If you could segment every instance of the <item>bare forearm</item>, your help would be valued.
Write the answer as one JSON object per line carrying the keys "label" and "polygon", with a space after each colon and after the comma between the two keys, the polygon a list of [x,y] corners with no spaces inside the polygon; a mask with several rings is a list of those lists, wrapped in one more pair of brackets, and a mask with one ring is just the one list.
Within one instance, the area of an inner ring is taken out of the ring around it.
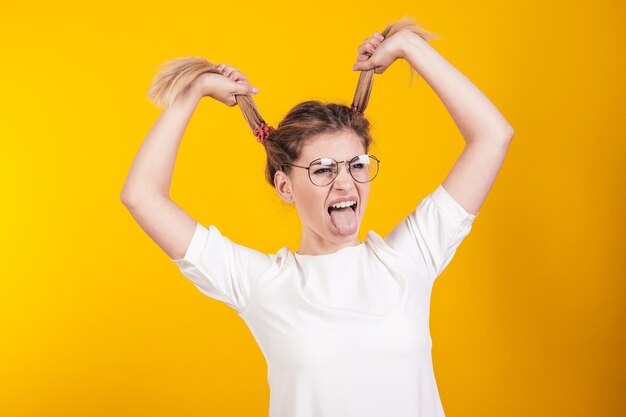
{"label": "bare forearm", "polygon": [[441,100],[448,111],[467,144],[479,140],[487,140],[500,138],[511,139],[513,129],[504,117],[490,100],[462,73],[449,63],[426,41],[417,35],[412,34],[405,38],[404,57],[432,88]]}
{"label": "bare forearm", "polygon": [[128,203],[155,196],[169,197],[172,175],[178,150],[184,133],[191,117],[202,96],[194,89],[190,88],[187,92],[180,97],[171,107],[164,110],[144,140],[134,159],[124,185],[121,195],[121,200]]}

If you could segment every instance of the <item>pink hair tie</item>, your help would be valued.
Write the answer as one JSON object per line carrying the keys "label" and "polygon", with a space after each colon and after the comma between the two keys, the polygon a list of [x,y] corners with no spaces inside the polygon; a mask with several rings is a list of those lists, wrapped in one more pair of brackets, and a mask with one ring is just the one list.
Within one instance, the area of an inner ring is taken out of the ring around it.
{"label": "pink hair tie", "polygon": [[273,127],[268,125],[264,122],[258,126],[253,130],[253,134],[257,137],[257,141],[263,144],[265,139],[269,136],[272,131],[275,130]]}
{"label": "pink hair tie", "polygon": [[364,116],[364,113],[360,111],[356,105],[353,105],[352,107],[352,111],[361,116]]}

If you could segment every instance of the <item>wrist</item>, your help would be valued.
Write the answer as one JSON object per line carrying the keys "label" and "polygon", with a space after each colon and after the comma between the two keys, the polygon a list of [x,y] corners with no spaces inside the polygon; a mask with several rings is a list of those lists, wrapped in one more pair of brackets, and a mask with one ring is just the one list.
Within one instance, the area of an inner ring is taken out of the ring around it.
{"label": "wrist", "polygon": [[188,95],[200,100],[202,97],[210,94],[207,81],[205,75],[206,74],[202,74],[196,78],[189,86],[187,91]]}
{"label": "wrist", "polygon": [[177,96],[170,106],[179,110],[184,109],[195,108],[199,102],[202,96],[192,81],[182,93]]}
{"label": "wrist", "polygon": [[406,30],[408,31],[403,31],[402,35],[400,38],[400,44],[399,48],[401,57],[408,61],[417,54],[418,54],[425,50],[425,48],[429,46],[428,42],[418,34],[414,32]]}
{"label": "wrist", "polygon": [[200,75],[190,84],[189,89],[190,94],[197,98],[199,100],[205,96],[213,97],[213,94],[215,90],[216,77],[222,77],[221,75],[209,72],[207,72]]}

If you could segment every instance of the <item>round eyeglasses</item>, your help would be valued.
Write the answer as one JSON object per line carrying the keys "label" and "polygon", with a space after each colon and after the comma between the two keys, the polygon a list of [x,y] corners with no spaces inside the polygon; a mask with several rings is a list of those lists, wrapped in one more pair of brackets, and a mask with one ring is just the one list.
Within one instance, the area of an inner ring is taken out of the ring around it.
{"label": "round eyeglasses", "polygon": [[346,163],[348,172],[354,180],[360,183],[366,183],[371,181],[377,176],[380,162],[375,156],[366,154],[356,156],[348,161],[337,161],[331,158],[319,158],[311,162],[308,167],[291,164],[283,164],[283,166],[292,166],[308,170],[309,179],[315,186],[325,186],[331,184],[336,178],[340,171],[340,164]]}

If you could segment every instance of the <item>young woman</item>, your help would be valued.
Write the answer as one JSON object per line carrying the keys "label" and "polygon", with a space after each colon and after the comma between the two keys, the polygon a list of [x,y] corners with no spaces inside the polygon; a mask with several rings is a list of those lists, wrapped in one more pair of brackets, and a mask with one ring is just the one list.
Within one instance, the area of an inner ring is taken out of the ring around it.
{"label": "young woman", "polygon": [[[295,106],[275,129],[264,123],[250,97],[257,92],[238,69],[222,64],[215,66],[199,57],[174,60],[155,80],[149,93],[154,102],[168,104],[142,145],[132,165],[121,198],[139,224],[201,292],[234,308],[248,325],[267,360],[270,391],[270,417],[411,417],[444,415],[433,371],[429,327],[430,296],[434,280],[440,275],[467,234],[500,169],[513,135],[513,129],[492,103],[467,78],[444,59],[427,43],[432,34],[405,19],[368,38],[358,48],[358,57],[353,70],[362,71],[353,106],[308,101]],[[237,103],[267,154],[266,177],[282,200],[295,206],[302,225],[301,240],[297,253],[285,247],[274,254],[265,254],[237,244],[220,234],[216,226],[203,227],[168,198],[175,158],[184,130],[199,100],[206,95],[233,107]],[[368,101],[374,73],[381,74],[399,57],[406,60],[438,94],[467,143],[446,179],[419,203],[415,211],[402,221],[384,238],[369,230],[365,243],[358,240],[358,231],[369,199],[370,183],[378,173],[378,158],[367,153],[371,141],[368,122],[363,113]]]}

